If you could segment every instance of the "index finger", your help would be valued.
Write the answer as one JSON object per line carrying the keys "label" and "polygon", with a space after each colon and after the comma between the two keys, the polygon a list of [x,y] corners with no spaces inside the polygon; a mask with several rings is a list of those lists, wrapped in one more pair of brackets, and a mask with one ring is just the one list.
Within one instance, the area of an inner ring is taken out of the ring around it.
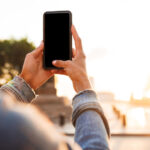
{"label": "index finger", "polygon": [[75,42],[75,46],[77,50],[78,52],[78,50],[81,51],[82,51],[82,43],[80,38],[74,26],[73,24],[71,29],[73,37]]}
{"label": "index finger", "polygon": [[42,52],[44,48],[44,45],[43,40],[40,45],[38,45],[40,46],[36,48],[33,52],[34,57],[38,57]]}

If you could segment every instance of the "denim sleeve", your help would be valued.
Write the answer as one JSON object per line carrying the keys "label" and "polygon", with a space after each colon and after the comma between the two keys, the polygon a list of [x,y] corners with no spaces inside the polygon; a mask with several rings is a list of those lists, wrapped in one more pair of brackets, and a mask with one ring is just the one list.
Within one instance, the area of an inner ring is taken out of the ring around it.
{"label": "denim sleeve", "polygon": [[75,127],[75,141],[81,146],[83,150],[109,150],[109,144],[110,132],[108,123],[101,107],[97,99],[96,93],[94,91],[90,90],[85,90],[76,95],[73,99],[73,111],[72,120],[73,124]]}
{"label": "denim sleeve", "polygon": [[[0,89],[0,102],[4,101],[3,100],[5,101],[5,98],[9,98],[7,96],[8,94],[10,97],[11,98],[21,102],[29,103],[30,102],[36,97],[36,95],[33,89],[27,84],[25,80],[18,76],[17,76],[12,80],[7,83],[8,84],[3,85]],[[68,139],[69,138],[63,137],[61,141],[65,142],[67,146],[67,150],[81,150],[80,146],[77,144]],[[0,107],[1,107],[1,103],[0,103]],[[51,142],[54,140],[52,139],[53,140],[49,142]],[[6,103],[5,103],[6,105],[8,104]],[[3,109],[0,109],[0,111],[1,110]],[[13,119],[15,119],[14,117]],[[56,134],[58,134],[57,132]],[[59,142],[58,144],[60,144]],[[6,94],[6,97],[5,96]],[[54,137],[55,139],[55,136]],[[48,147],[47,148],[48,150]]]}
{"label": "denim sleeve", "polygon": [[8,94],[12,96],[10,97],[14,97],[14,99],[21,102],[25,102],[28,103],[32,101],[36,96],[34,90],[27,84],[25,80],[18,76],[16,76],[12,79],[14,80],[9,81],[7,84],[3,85],[0,89],[0,93],[2,93],[6,95]]}

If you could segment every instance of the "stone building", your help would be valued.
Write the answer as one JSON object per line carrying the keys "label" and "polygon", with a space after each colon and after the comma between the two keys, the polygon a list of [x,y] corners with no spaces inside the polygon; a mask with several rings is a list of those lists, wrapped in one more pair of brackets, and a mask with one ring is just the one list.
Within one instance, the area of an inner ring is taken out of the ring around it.
{"label": "stone building", "polygon": [[[54,77],[49,80],[42,86],[38,89],[36,90],[36,94],[40,95],[33,101],[33,104],[37,105],[42,111],[43,112],[50,118],[50,120],[57,124],[61,124],[61,122],[68,122],[71,121],[71,116],[72,112],[71,103],[66,97],[58,97],[57,94],[54,82],[55,84],[55,79]],[[63,121],[62,120],[63,118]]]}

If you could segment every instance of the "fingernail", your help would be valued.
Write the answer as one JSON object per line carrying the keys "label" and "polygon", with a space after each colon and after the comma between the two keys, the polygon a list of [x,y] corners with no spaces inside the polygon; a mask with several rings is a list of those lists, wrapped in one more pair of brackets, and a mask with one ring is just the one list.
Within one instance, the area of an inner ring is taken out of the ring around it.
{"label": "fingernail", "polygon": [[56,60],[55,60],[51,63],[56,64]]}

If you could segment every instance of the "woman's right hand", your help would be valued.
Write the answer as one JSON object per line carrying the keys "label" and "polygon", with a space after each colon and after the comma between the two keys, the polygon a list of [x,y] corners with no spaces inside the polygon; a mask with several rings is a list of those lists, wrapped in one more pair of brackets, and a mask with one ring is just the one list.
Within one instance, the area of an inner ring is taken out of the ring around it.
{"label": "woman's right hand", "polygon": [[79,92],[86,89],[91,89],[91,87],[86,70],[85,57],[85,55],[82,48],[82,43],[80,37],[79,37],[77,32],[74,26],[73,25],[71,29],[72,33],[75,43],[75,49],[73,49],[73,56],[72,61],[70,60],[65,61],[59,60],[57,60],[53,61],[53,65],[57,67],[61,67],[64,69],[58,70],[52,70],[53,73],[57,74],[61,74],[69,76],[72,81],[73,85],[74,88],[76,92]]}

